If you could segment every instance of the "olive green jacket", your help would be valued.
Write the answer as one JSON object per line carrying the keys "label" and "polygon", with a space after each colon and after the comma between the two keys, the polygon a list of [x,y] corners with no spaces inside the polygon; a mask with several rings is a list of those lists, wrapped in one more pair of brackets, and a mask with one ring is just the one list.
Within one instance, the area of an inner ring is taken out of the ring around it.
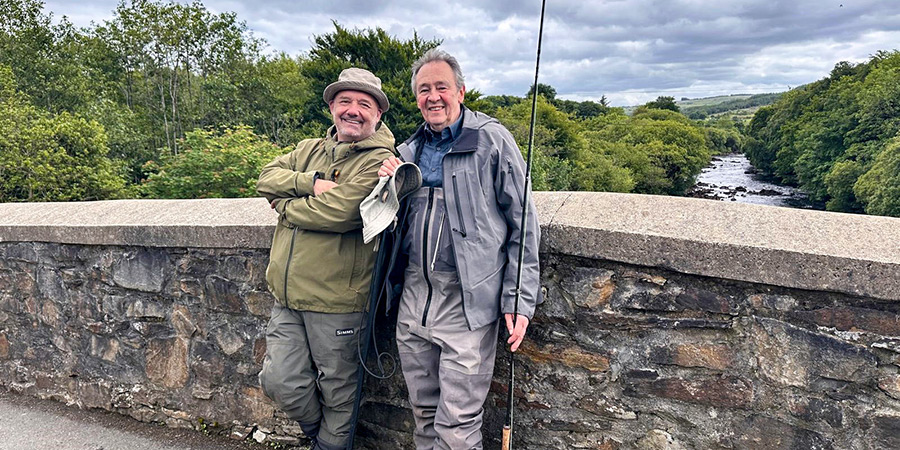
{"label": "olive green jacket", "polygon": [[[360,203],[371,192],[378,181],[377,173],[383,161],[394,154],[394,136],[382,122],[374,135],[356,143],[336,142],[334,126],[329,129],[326,138],[302,140],[293,151],[278,158],[264,167],[257,183],[258,193],[275,203],[279,218],[274,235],[266,277],[269,289],[281,304],[293,309],[330,313],[360,312],[365,309],[375,257],[374,242],[363,244],[362,221],[359,210]],[[339,185],[318,196],[314,195],[314,179],[317,173],[323,179],[334,181]]]}

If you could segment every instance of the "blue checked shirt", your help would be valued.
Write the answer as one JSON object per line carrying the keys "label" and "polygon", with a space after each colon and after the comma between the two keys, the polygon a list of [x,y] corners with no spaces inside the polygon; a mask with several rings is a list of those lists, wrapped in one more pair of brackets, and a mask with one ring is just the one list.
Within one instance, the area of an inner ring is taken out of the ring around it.
{"label": "blue checked shirt", "polygon": [[423,180],[423,186],[436,187],[442,187],[443,168],[442,163],[443,158],[451,149],[454,143],[459,136],[461,130],[463,111],[455,122],[438,133],[432,131],[429,126],[425,126],[425,137],[422,150],[419,156],[418,165],[421,171]]}

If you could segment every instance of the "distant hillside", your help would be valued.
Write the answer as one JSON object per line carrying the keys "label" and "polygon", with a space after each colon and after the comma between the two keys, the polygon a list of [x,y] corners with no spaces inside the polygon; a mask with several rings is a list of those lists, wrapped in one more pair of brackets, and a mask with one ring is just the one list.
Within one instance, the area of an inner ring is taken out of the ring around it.
{"label": "distant hillside", "polygon": [[[749,120],[759,107],[774,103],[783,93],[752,94],[735,94],[693,99],[684,97],[676,102],[682,113],[692,119],[704,119],[709,117],[730,116],[735,116],[742,119]],[[623,108],[626,114],[631,115],[639,105],[627,106]]]}
{"label": "distant hillside", "polygon": [[724,115],[750,118],[757,109],[776,102],[784,93],[767,93],[754,95],[744,94],[738,94],[697,99],[684,99],[675,103],[680,107],[682,113],[692,119],[704,119],[708,117],[715,117]]}
{"label": "distant hillside", "polygon": [[683,110],[687,108],[705,107],[718,105],[735,100],[745,100],[753,96],[750,94],[733,94],[729,95],[725,95],[693,99],[682,97],[681,100],[676,101],[676,104]]}

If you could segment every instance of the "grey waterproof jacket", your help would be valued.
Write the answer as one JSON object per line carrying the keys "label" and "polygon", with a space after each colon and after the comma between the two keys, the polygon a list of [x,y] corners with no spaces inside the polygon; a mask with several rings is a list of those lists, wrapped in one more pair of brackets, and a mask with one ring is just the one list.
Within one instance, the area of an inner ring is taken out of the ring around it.
{"label": "grey waterproof jacket", "polygon": [[[487,115],[463,108],[463,122],[459,137],[442,161],[444,199],[451,229],[451,241],[463,294],[463,305],[469,328],[473,330],[492,323],[504,314],[514,312],[523,204],[525,162],[511,134],[495,119]],[[540,231],[533,201],[529,202],[520,298],[517,313],[532,318],[537,304],[542,301],[538,258]],[[414,162],[424,137],[424,124],[405,142],[397,147],[401,160]],[[402,273],[405,267],[393,267],[392,273]],[[401,208],[401,221],[405,209]]]}

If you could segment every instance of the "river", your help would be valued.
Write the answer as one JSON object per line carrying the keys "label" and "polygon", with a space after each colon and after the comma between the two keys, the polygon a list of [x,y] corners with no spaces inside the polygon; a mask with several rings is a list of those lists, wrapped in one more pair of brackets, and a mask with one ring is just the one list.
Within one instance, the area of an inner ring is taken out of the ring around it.
{"label": "river", "polygon": [[766,181],[757,172],[745,155],[741,154],[729,154],[725,155],[714,156],[710,165],[702,170],[688,196],[744,203],[811,209],[813,206],[804,193],[793,187],[779,185]]}

